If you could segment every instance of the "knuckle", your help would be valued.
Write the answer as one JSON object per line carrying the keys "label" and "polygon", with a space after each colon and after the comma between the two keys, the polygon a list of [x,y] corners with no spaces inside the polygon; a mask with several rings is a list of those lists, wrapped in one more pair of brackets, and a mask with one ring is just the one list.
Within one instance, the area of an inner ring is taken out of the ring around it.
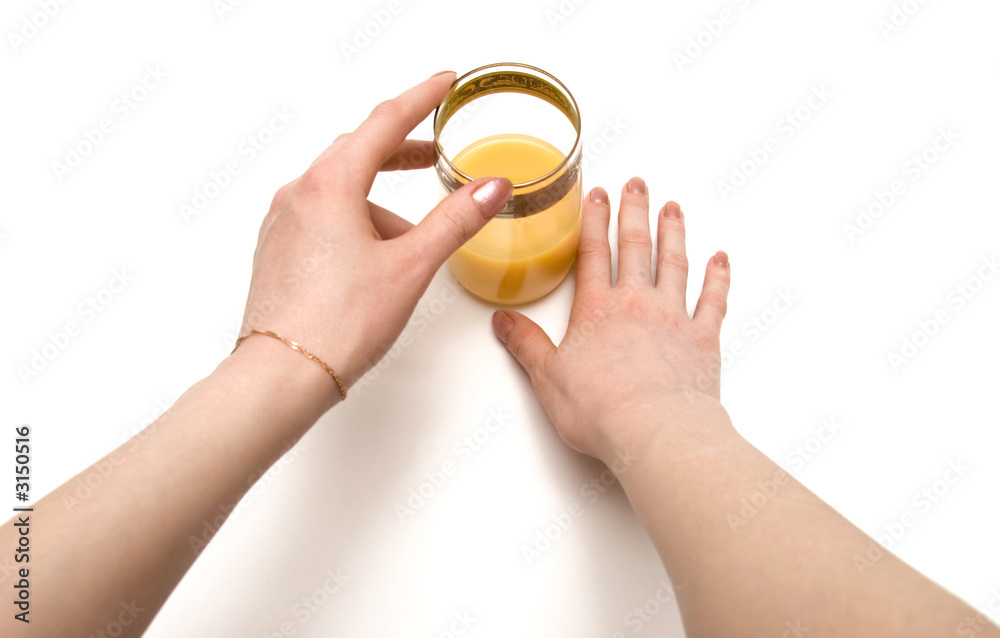
{"label": "knuckle", "polygon": [[628,245],[642,247],[651,247],[652,243],[649,233],[638,229],[628,229],[619,231],[619,245]]}
{"label": "knuckle", "polygon": [[392,272],[397,273],[400,278],[409,284],[431,279],[427,275],[428,265],[427,267],[428,258],[426,253],[416,242],[390,240],[394,245],[392,253],[394,259]]}
{"label": "knuckle", "polygon": [[587,238],[580,241],[578,249],[578,257],[583,258],[606,258],[610,260],[610,248],[606,241],[594,238]]}
{"label": "knuckle", "polygon": [[667,310],[662,316],[662,321],[665,326],[672,331],[679,330],[684,322],[686,322],[689,318],[686,313],[686,312],[682,314],[673,310]]}
{"label": "knuckle", "polygon": [[280,187],[275,193],[272,199],[270,206],[269,216],[286,206],[290,199],[293,189],[292,183],[288,183]]}
{"label": "knuckle", "polygon": [[330,146],[329,149],[332,151],[336,151],[340,149],[345,145],[346,145],[351,137],[351,133],[346,132],[338,135]]}
{"label": "knuckle", "polygon": [[339,165],[334,162],[324,162],[310,166],[298,179],[295,190],[296,197],[303,197],[310,198],[321,197],[331,192],[339,182],[343,182]]}
{"label": "knuckle", "polygon": [[703,292],[701,299],[701,303],[706,307],[714,310],[723,317],[727,314],[728,303],[725,295],[715,292]]}
{"label": "knuckle", "polygon": [[650,317],[651,304],[647,295],[636,289],[629,289],[623,300],[623,306],[627,314],[633,317],[637,317],[644,320]]}
{"label": "knuckle", "polygon": [[703,352],[715,352],[719,350],[719,334],[713,331],[701,329],[697,329],[692,332],[691,338],[696,348]]}
{"label": "knuckle", "polygon": [[455,210],[451,208],[447,208],[441,212],[437,223],[440,228],[442,233],[457,246],[464,244],[467,239],[466,225],[460,214]]}
{"label": "knuckle", "polygon": [[378,119],[383,119],[396,120],[406,117],[406,110],[402,103],[395,99],[390,99],[382,102],[375,106],[370,115],[371,118]]}
{"label": "knuckle", "polygon": [[660,222],[661,225],[665,225],[671,235],[676,235],[683,239],[686,234],[685,222],[683,218],[677,218],[670,217],[666,218],[662,218]]}
{"label": "knuckle", "polygon": [[309,167],[299,178],[297,192],[303,195],[309,196],[324,192],[327,188],[329,184],[329,179],[326,173],[313,167]]}
{"label": "knuckle", "polygon": [[689,268],[689,262],[686,256],[680,253],[668,252],[664,252],[659,257],[659,263],[661,267],[670,270],[674,270],[686,275]]}
{"label": "knuckle", "polygon": [[333,156],[341,152],[345,145],[350,141],[352,133],[346,132],[338,135],[320,154],[312,163],[311,165],[315,165],[325,163]]}
{"label": "knuckle", "polygon": [[526,356],[525,340],[520,332],[516,323],[508,335],[507,346],[511,354],[525,369],[532,376],[534,371]]}
{"label": "knuckle", "polygon": [[603,307],[605,302],[605,296],[601,290],[587,289],[577,294],[577,300],[587,319],[593,319],[589,315],[595,312]]}

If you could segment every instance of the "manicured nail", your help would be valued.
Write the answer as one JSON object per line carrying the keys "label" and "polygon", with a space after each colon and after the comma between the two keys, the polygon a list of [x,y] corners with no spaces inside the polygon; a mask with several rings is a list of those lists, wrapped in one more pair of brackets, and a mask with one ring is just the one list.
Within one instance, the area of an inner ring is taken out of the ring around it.
{"label": "manicured nail", "polygon": [[480,207],[480,211],[484,218],[490,219],[506,204],[513,192],[513,184],[508,178],[493,178],[481,184],[474,190],[472,197]]}
{"label": "manicured nail", "polygon": [[675,201],[670,201],[665,205],[663,209],[663,213],[664,217],[669,218],[682,218],[682,212],[680,206]]}
{"label": "manicured nail", "polygon": [[728,268],[729,264],[729,258],[726,252],[722,251],[718,251],[713,258],[713,262],[718,266],[724,268]]}
{"label": "manicured nail", "polygon": [[447,74],[455,74],[457,75],[455,71],[445,70],[447,71],[441,71],[431,76],[432,78]]}
{"label": "manicured nail", "polygon": [[628,191],[632,193],[641,194],[646,194],[647,188],[645,183],[643,179],[639,177],[634,177],[629,180],[627,185]]}
{"label": "manicured nail", "polygon": [[595,187],[590,193],[590,198],[592,202],[606,205],[609,204],[609,200],[607,192],[603,188],[599,187]]}
{"label": "manicured nail", "polygon": [[510,331],[513,325],[513,319],[506,311],[496,311],[493,316],[493,326],[496,336],[505,344],[507,343]]}

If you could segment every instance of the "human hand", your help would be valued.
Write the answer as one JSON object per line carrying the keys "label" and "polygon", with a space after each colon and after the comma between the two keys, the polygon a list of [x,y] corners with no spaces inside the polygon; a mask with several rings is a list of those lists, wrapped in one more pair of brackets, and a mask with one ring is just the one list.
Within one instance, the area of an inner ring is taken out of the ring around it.
{"label": "human hand", "polygon": [[[669,201],[658,214],[658,245],[655,284],[651,272],[652,244],[648,220],[649,198],[645,182],[635,177],[623,188],[619,216],[618,282],[612,286],[609,235],[610,208],[606,191],[597,187],[584,200],[575,297],[566,334],[558,349],[538,325],[515,311],[497,311],[493,318],[494,331],[527,372],[542,404],[563,440],[572,447],[610,464],[616,454],[644,448],[654,436],[703,436],[698,428],[717,427],[725,413],[719,401],[719,374],[721,367],[719,336],[726,308],[730,277],[728,256],[720,250],[707,264],[703,290],[692,318],[687,312],[685,299],[688,270],[683,213],[678,204]],[[727,416],[721,421],[731,429]]]}
{"label": "human hand", "polygon": [[253,329],[273,331],[298,343],[332,367],[348,387],[379,361],[400,333],[435,273],[450,254],[474,235],[506,202],[513,190],[508,179],[479,178],[445,198],[417,226],[366,200],[378,171],[430,167],[433,162],[433,143],[406,139],[407,135],[440,103],[456,76],[450,72],[438,74],[389,101],[379,104],[354,132],[339,136],[300,177],[278,190],[262,223],[253,262],[253,271],[241,336]]}

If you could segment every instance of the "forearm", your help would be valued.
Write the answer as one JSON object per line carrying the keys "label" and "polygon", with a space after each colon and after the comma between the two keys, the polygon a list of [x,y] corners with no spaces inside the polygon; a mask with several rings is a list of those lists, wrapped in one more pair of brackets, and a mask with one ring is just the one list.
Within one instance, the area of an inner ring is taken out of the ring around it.
{"label": "forearm", "polygon": [[[204,546],[189,539],[203,540],[205,521],[211,521],[213,530],[259,476],[309,428],[338,395],[331,379],[316,365],[274,340],[258,336],[246,342],[210,375],[187,391],[166,414],[106,457],[38,502],[32,515],[33,571],[38,564],[32,593],[40,602],[30,624],[32,636],[87,635],[122,619],[126,635],[140,635]],[[6,525],[0,535],[3,546],[11,545],[13,526]],[[28,635],[28,625],[18,622],[11,625],[16,635]],[[89,494],[77,490],[90,477],[101,477],[90,481]]]}
{"label": "forearm", "polygon": [[717,410],[698,410],[683,418],[703,433],[694,441],[671,435],[654,439],[621,478],[625,490],[653,540],[673,582],[689,636],[795,635],[794,630],[810,629],[809,635],[838,636],[878,635],[907,637],[953,635],[960,623],[974,612],[965,604],[883,549],[874,564],[860,570],[858,560],[868,560],[877,544],[733,431],[720,405]]}

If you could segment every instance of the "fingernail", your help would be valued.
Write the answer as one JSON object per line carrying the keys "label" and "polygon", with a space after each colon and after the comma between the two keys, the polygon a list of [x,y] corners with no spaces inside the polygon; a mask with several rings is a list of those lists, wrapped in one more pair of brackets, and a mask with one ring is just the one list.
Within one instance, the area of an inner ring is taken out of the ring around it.
{"label": "fingernail", "polygon": [[718,251],[713,258],[714,263],[720,267],[724,268],[728,268],[729,264],[729,258],[726,252],[722,251]]}
{"label": "fingernail", "polygon": [[506,203],[513,192],[513,184],[508,178],[493,178],[481,184],[474,190],[472,197],[480,207],[480,211],[484,218],[489,219],[493,217]]}
{"label": "fingernail", "polygon": [[643,179],[639,177],[634,177],[629,180],[627,186],[628,192],[639,194],[646,194],[647,187]]}
{"label": "fingernail", "polygon": [[670,201],[665,205],[663,209],[663,213],[666,218],[682,218],[682,212],[680,206],[676,202]]}
{"label": "fingernail", "polygon": [[455,74],[457,75],[455,71],[445,70],[447,71],[441,71],[431,76],[432,78],[447,74]]}
{"label": "fingernail", "polygon": [[509,334],[513,324],[513,319],[509,314],[504,311],[496,311],[493,316],[493,327],[496,335],[502,343],[507,344]]}
{"label": "fingernail", "polygon": [[590,193],[590,197],[591,201],[596,203],[608,205],[609,204],[609,200],[607,192],[603,188],[599,187],[595,187]]}

